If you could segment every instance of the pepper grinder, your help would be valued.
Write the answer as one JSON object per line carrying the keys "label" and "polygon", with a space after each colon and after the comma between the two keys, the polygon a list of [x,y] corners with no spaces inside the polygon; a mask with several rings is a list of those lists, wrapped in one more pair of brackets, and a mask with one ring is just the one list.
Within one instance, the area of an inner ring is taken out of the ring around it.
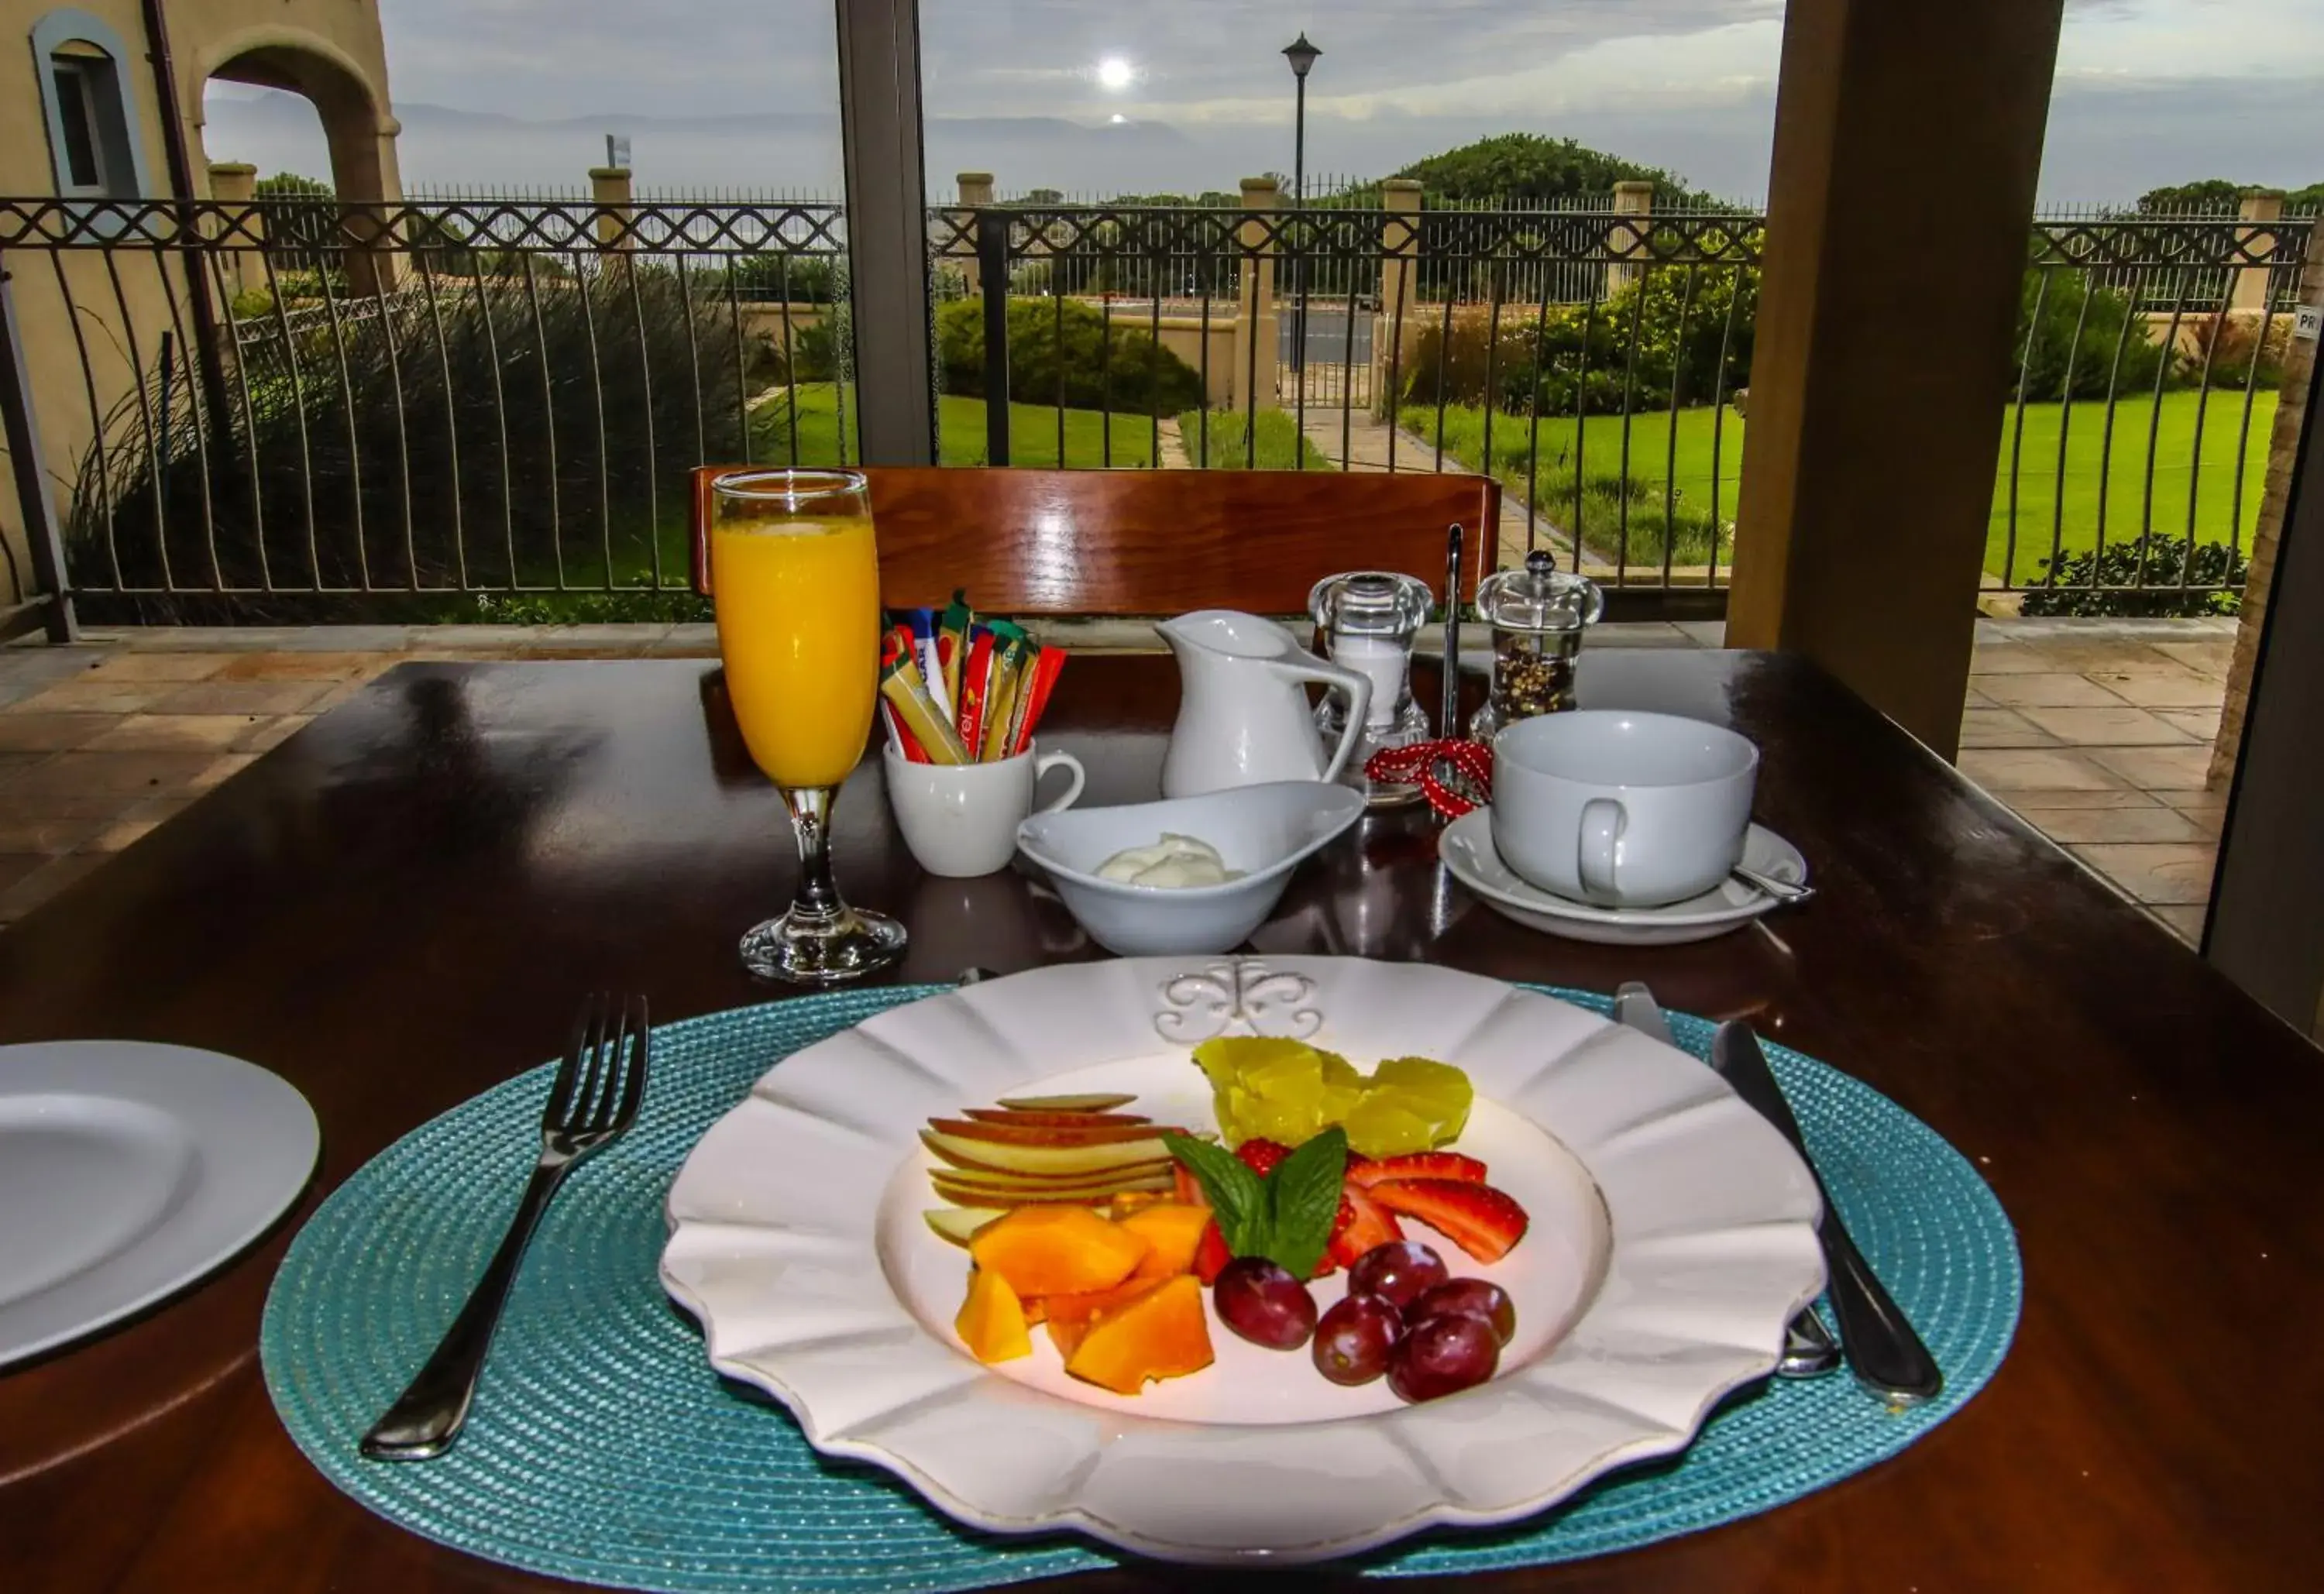
{"label": "pepper grinder", "polygon": [[[1309,610],[1333,662],[1366,674],[1374,686],[1365,727],[1340,777],[1343,782],[1365,793],[1370,806],[1390,806],[1418,801],[1422,795],[1417,785],[1374,782],[1364,772],[1364,766],[1376,752],[1427,740],[1430,731],[1427,714],[1414,700],[1410,688],[1410,661],[1417,634],[1434,601],[1429,586],[1413,576],[1391,572],[1364,571],[1327,576],[1310,592]],[[1342,706],[1337,695],[1327,695],[1316,709],[1316,722],[1329,746],[1342,732]]]}
{"label": "pepper grinder", "polygon": [[1496,732],[1521,719],[1575,707],[1574,673],[1585,628],[1600,620],[1604,604],[1602,590],[1586,576],[1558,572],[1549,550],[1537,548],[1529,553],[1524,567],[1501,571],[1480,584],[1476,601],[1479,615],[1489,631],[1493,650],[1491,684],[1487,701],[1470,720],[1470,735],[1489,744]]}

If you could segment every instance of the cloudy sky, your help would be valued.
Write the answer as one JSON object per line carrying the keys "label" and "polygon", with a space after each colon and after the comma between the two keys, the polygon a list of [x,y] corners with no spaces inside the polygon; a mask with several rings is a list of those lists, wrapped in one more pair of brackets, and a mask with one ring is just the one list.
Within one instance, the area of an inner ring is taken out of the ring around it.
{"label": "cloudy sky", "polygon": [[[1082,0],[921,0],[931,183],[964,168],[991,168],[1006,190],[1040,185],[1106,193],[1127,189],[1230,187],[1238,175],[1290,166],[1291,78],[1277,50],[1303,25],[1325,52],[1309,85],[1308,170],[1371,176],[1491,131],[1563,134],[1678,171],[1697,186],[1738,198],[1764,192],[1781,27],[1781,0],[1323,0],[1286,6],[1253,0],[1183,0],[1136,5]],[[628,131],[641,181],[674,187],[726,184],[828,187],[837,182],[837,122],[831,0],[380,0],[403,135],[402,168],[412,184],[577,181],[610,131]],[[2048,199],[2124,199],[2159,183],[2209,175],[2284,185],[2324,180],[2324,5],[2315,0],[2070,0],[2042,185]],[[323,164],[306,110],[222,87],[212,90],[210,155],[318,171]],[[445,115],[436,107],[518,119],[519,124]]]}

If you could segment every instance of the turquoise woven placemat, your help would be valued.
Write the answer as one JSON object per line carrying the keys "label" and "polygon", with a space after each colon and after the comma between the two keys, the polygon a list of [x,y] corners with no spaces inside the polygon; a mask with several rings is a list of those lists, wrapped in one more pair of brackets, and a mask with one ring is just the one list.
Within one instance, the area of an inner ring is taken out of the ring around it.
{"label": "turquoise woven placemat", "polygon": [[[959,1528],[882,1470],[817,1456],[780,1406],[724,1384],[706,1365],[698,1333],[658,1285],[665,1191],[693,1143],[776,1059],[891,1006],[944,989],[923,987],[807,997],[659,1027],[650,1093],[633,1132],[576,1172],[539,1230],[502,1323],[466,1435],[447,1457],[420,1465],[364,1461],[355,1441],[432,1348],[500,1237],[534,1155],[549,1064],[504,1083],[404,1137],[333,1193],[295,1239],[270,1292],[261,1338],[264,1372],[275,1405],[295,1442],[335,1485],[393,1523],[485,1559],[583,1582],[683,1594],[966,1589],[1111,1565],[1118,1556],[1071,1534],[1014,1539]],[[1361,1559],[1375,1576],[1484,1571],[1598,1555],[1748,1516],[1833,1483],[1904,1448],[1972,1397],[2003,1359],[2019,1313],[2022,1277],[2014,1234],[1996,1199],[1964,1159],[1930,1129],[1869,1088],[1796,1052],[1766,1047],[1826,1179],[1860,1245],[1928,1341],[1949,1381],[1939,1401],[1892,1414],[1840,1374],[1811,1382],[1774,1382],[1715,1415],[1682,1459],[1607,1478],[1563,1506],[1509,1529],[1430,1534]],[[1673,1014],[1678,1044],[1705,1055],[1713,1026]],[[1604,1013],[1606,997],[1554,989],[1549,992]]]}

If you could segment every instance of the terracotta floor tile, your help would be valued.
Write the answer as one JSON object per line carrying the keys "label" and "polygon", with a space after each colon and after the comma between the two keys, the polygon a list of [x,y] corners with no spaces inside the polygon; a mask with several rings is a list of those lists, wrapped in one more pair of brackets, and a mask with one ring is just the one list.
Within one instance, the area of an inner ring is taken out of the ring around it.
{"label": "terracotta floor tile", "polygon": [[2161,794],[2160,799],[2173,807],[2188,813],[2209,812],[2223,813],[2227,807],[2229,795],[2227,785],[2197,789],[2171,789]]}
{"label": "terracotta floor tile", "polygon": [[2194,743],[2186,745],[2091,750],[2089,756],[2126,783],[2149,791],[2199,790],[2206,787],[2211,751],[2207,744]]}
{"label": "terracotta floor tile", "polygon": [[36,766],[51,755],[43,751],[0,751],[0,788],[4,788],[8,778],[12,775]]}
{"label": "terracotta floor tile", "polygon": [[2221,640],[2190,641],[2160,641],[2154,644],[2155,650],[2174,661],[2198,672],[2225,677],[2231,665],[2233,650],[2233,641]]}
{"label": "terracotta floor tile", "polygon": [[2206,838],[2194,821],[2173,809],[2158,806],[2041,810],[2034,824],[2045,835],[2058,843],[2197,843]]}
{"label": "terracotta floor tile", "polygon": [[106,814],[23,813],[11,807],[0,812],[0,853],[58,856],[72,852],[97,834],[109,820]]}
{"label": "terracotta floor tile", "polygon": [[312,716],[300,714],[288,714],[257,726],[233,743],[233,750],[238,752],[263,753],[277,746],[310,723]]}
{"label": "terracotta floor tile", "polygon": [[2089,677],[2126,701],[2148,708],[2217,708],[2224,699],[2225,682],[2175,666],[2167,670],[2131,673],[2092,670]]}
{"label": "terracotta floor tile", "polygon": [[57,754],[35,768],[11,778],[5,793],[14,813],[60,816],[95,815],[109,819],[131,804],[164,788],[187,788],[213,760],[213,755],[202,751],[74,751]]}
{"label": "terracotta floor tile", "polygon": [[[2049,811],[2120,808],[2156,808],[2163,806],[2159,798],[2146,793],[2125,788],[2086,789],[2045,788],[2015,788],[1988,787],[1987,794],[2020,814],[2034,812],[2046,815]],[[2035,820],[2037,829],[2042,827],[2043,820]]]}
{"label": "terracotta floor tile", "polygon": [[94,670],[52,686],[12,705],[10,712],[17,714],[66,714],[83,713],[122,714],[143,711],[178,688],[171,683],[162,682],[108,680]]}
{"label": "terracotta floor tile", "polygon": [[2069,850],[2136,900],[2150,905],[2199,905],[2209,901],[2216,850],[2206,843],[2129,843],[2070,846]]}
{"label": "terracotta floor tile", "polygon": [[2122,706],[2124,701],[2093,680],[2078,673],[2038,673],[1972,679],[1975,686],[1997,705],[2012,707],[2040,706]]}
{"label": "terracotta floor tile", "polygon": [[108,853],[121,852],[172,817],[201,795],[189,788],[165,792],[137,804],[98,832],[86,844],[87,851]]}
{"label": "terracotta floor tile", "polygon": [[209,762],[194,776],[189,784],[193,790],[205,790],[222,783],[256,761],[260,755],[254,752],[236,752],[224,755]]}
{"label": "terracotta floor tile", "polygon": [[2223,833],[2225,812],[2224,808],[2207,809],[2174,809],[2189,821],[2200,836],[2207,841],[2217,842]]}
{"label": "terracotta floor tile", "polygon": [[1970,670],[1972,685],[1982,685],[1976,678],[1985,675],[2039,673],[2053,672],[2057,668],[2052,661],[2025,645],[2013,643],[1978,644],[1973,650]]}
{"label": "terracotta floor tile", "polygon": [[1961,752],[1957,764],[1962,774],[1986,788],[2061,788],[2091,790],[2123,787],[2126,781],[2077,751],[2063,749],[1971,749]]}
{"label": "terracotta floor tile", "polygon": [[217,673],[219,681],[305,681],[340,682],[368,679],[392,667],[405,656],[401,653],[324,652],[287,653],[263,652],[239,656]]}
{"label": "terracotta floor tile", "polygon": [[2182,744],[2190,740],[2189,733],[2164,721],[2153,712],[2123,704],[2111,706],[2026,707],[2020,710],[2025,720],[2065,743],[2085,747],[2124,747]]}
{"label": "terracotta floor tile", "polygon": [[1997,707],[1969,707],[1963,712],[1960,744],[1963,748],[1997,748],[2046,747],[2058,745],[2060,739],[2035,725],[2015,711]]}
{"label": "terracotta floor tile", "polygon": [[49,861],[0,893],[0,925],[17,919],[92,872],[108,861],[106,854],[78,853]]}
{"label": "terracotta floor tile", "polygon": [[317,715],[329,712],[369,687],[371,679],[359,679],[344,681],[328,687],[323,695],[307,706],[307,713]]}
{"label": "terracotta floor tile", "polygon": [[186,683],[206,679],[231,668],[243,656],[229,653],[123,650],[111,653],[93,671],[97,677],[117,682],[133,681]]}
{"label": "terracotta floor tile", "polygon": [[2083,640],[2046,638],[2024,644],[2051,660],[2052,669],[2082,672],[2100,670],[2129,673],[2143,668],[2161,668],[2172,662],[2169,657],[2144,643],[2126,638],[2097,639]]}
{"label": "terracotta floor tile", "polygon": [[2222,712],[2218,706],[2207,709],[2155,709],[2156,717],[2181,731],[2207,742],[2215,740],[2218,733]]}
{"label": "terracotta floor tile", "polygon": [[91,751],[224,751],[235,747],[265,720],[263,716],[238,714],[143,714],[126,716],[85,745]]}
{"label": "terracotta floor tile", "polygon": [[2209,909],[2204,905],[2148,905],[2147,911],[2189,946],[2198,946]]}
{"label": "terracotta floor tile", "polygon": [[241,714],[274,715],[299,713],[332,688],[326,680],[218,680],[191,685],[176,691],[157,706],[157,712],[173,714]]}
{"label": "terracotta floor tile", "polygon": [[118,716],[100,714],[48,714],[26,712],[20,707],[0,712],[0,751],[26,751],[51,752],[78,748],[119,723]]}

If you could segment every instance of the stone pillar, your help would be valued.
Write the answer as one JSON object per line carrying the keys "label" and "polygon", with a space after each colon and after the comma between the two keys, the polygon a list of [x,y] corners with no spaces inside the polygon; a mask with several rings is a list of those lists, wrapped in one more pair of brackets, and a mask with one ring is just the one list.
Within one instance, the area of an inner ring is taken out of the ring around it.
{"label": "stone pillar", "polygon": [[[1383,237],[1379,312],[1373,336],[1373,387],[1375,413],[1393,414],[1397,397],[1388,391],[1392,375],[1399,377],[1409,367],[1413,346],[1418,333],[1415,310],[1416,264],[1420,252],[1419,219],[1422,205],[1422,184],[1415,180],[1392,178],[1382,182]],[[1390,349],[1398,350],[1392,364]]]}
{"label": "stone pillar", "polygon": [[[941,252],[947,262],[958,263],[943,268],[946,273],[956,273],[964,280],[959,292],[965,296],[979,296],[982,290],[977,254],[974,208],[994,204],[994,177],[990,172],[964,171],[956,175],[959,208],[949,213],[949,222],[957,237]],[[954,294],[939,281],[936,296],[940,300]]]}
{"label": "stone pillar", "polygon": [[1942,757],[1957,751],[2002,427],[1999,407],[2015,368],[2015,334],[2063,0],[1956,0],[1941,7],[1868,0],[1789,0],[1784,16],[1761,293],[1756,318],[1748,459],[1742,481],[1727,636],[1729,646],[1803,652]]}
{"label": "stone pillar", "polygon": [[964,171],[957,174],[958,203],[964,207],[989,206],[994,203],[994,177],[991,172]]}
{"label": "stone pillar", "polygon": [[601,247],[628,251],[635,246],[624,231],[632,215],[632,170],[625,167],[598,167],[590,170],[593,201],[601,212],[596,220],[596,231]]}
{"label": "stone pillar", "polygon": [[[2272,428],[2264,491],[2255,528],[2227,686],[2208,775],[2209,783],[2216,787],[2232,779],[2237,761],[2289,498],[2293,467],[2300,447],[2318,341],[2294,336],[2285,345],[2282,383]],[[2310,229],[2305,258],[2301,303],[2324,311],[2324,225]]]}
{"label": "stone pillar", "polygon": [[[1233,408],[1253,410],[1277,406],[1277,320],[1275,305],[1275,247],[1267,226],[1248,221],[1240,228],[1240,262],[1232,363]],[[1243,179],[1240,185],[1244,209],[1256,213],[1276,209],[1280,197],[1278,180],[1270,177]]]}
{"label": "stone pillar", "polygon": [[[233,221],[225,269],[233,293],[237,296],[264,284],[264,268],[261,252],[266,231],[263,216],[253,209]],[[210,198],[221,206],[249,206],[254,201],[256,166],[237,162],[210,162],[208,170]]]}
{"label": "stone pillar", "polygon": [[[1605,272],[1605,294],[1609,298],[1640,280],[1644,267],[1629,262],[1628,256],[1645,257],[1646,252],[1644,235],[1635,237],[1628,228],[1618,225],[1611,236],[1611,253],[1616,258],[1609,260]],[[1613,193],[1613,214],[1617,218],[1651,217],[1655,186],[1649,180],[1626,180],[1616,183]]]}
{"label": "stone pillar", "polygon": [[[2248,266],[2237,270],[2229,306],[2231,311],[2259,313],[2265,309],[2272,270],[2269,266]],[[2274,222],[2282,217],[2283,198],[2280,193],[2253,192],[2241,197],[2238,217],[2244,221]],[[2240,227],[2237,232],[2239,244],[2255,253],[2269,253],[2277,247],[2278,236],[2273,228]]]}

